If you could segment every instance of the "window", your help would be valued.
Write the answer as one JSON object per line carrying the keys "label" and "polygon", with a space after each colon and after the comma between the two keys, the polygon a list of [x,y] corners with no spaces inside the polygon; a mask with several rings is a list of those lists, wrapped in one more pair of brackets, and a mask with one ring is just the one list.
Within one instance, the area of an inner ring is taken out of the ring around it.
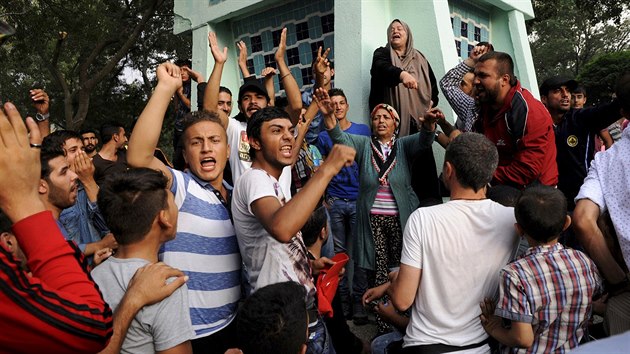
{"label": "window", "polygon": [[296,23],[296,36],[298,41],[306,39],[310,38],[309,37],[309,35],[308,22],[304,22],[300,23]]}
{"label": "window", "polygon": [[301,70],[302,78],[302,84],[303,86],[312,84],[313,75],[312,68],[310,67],[306,68],[302,68]]}
{"label": "window", "polygon": [[469,23],[461,21],[461,36],[467,38],[468,36],[468,24]]}
{"label": "window", "polygon": [[274,56],[274,54],[266,54],[268,55],[264,55],[264,59],[265,67],[270,67],[277,68]]}
{"label": "window", "polygon": [[472,51],[474,47],[474,45],[468,44],[468,54],[469,56]]}
{"label": "window", "polygon": [[481,28],[477,26],[475,26],[474,31],[474,40],[478,42],[481,41]]}
{"label": "window", "polygon": [[292,48],[287,49],[287,60],[288,66],[290,66],[300,64],[299,49],[296,47]]}
{"label": "window", "polygon": [[457,40],[455,40],[455,43],[458,56],[461,57],[461,42]]}
{"label": "window", "polygon": [[251,49],[252,53],[258,52],[262,51],[262,40],[260,35],[256,36],[252,36],[251,39]]}
{"label": "window", "polygon": [[334,31],[334,14],[331,14],[323,16],[321,18],[322,29],[323,33],[329,33]]}
{"label": "window", "polygon": [[248,59],[246,62],[247,67],[250,74],[255,74],[255,69],[253,59]]}
{"label": "window", "polygon": [[279,46],[281,35],[282,30],[277,30],[272,32],[273,47],[276,48]]}

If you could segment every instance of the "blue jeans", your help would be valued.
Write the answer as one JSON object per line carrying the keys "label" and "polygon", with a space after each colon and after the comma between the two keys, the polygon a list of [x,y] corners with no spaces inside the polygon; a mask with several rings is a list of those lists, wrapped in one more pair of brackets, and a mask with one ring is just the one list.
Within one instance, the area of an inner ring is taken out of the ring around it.
{"label": "blue jeans", "polygon": [[331,339],[324,322],[320,316],[317,322],[313,324],[309,324],[308,331],[308,336],[307,347],[306,354],[336,354],[335,350],[332,343]]}
{"label": "blue jeans", "polygon": [[[356,201],[347,200],[328,196],[326,199],[329,209],[328,210],[330,217],[330,224],[334,241],[334,250],[335,254],[345,252],[347,254],[352,245],[354,236],[356,220]],[[361,297],[368,287],[367,278],[362,269],[355,265],[353,273],[353,296],[354,302],[361,302]],[[340,282],[338,292],[343,302],[350,300],[350,291],[348,285],[347,277],[343,277]]]}
{"label": "blue jeans", "polygon": [[402,340],[405,335],[401,333],[397,330],[395,328],[392,332],[376,337],[372,340],[371,346],[373,354],[386,354],[386,350],[389,345],[393,342]]}

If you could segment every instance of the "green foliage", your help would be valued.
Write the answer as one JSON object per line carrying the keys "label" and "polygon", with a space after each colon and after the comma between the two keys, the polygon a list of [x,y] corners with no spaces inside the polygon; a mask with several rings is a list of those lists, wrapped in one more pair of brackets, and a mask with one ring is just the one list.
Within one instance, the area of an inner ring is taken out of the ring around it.
{"label": "green foliage", "polygon": [[597,57],[584,66],[582,73],[578,76],[578,80],[586,88],[589,104],[597,104],[610,101],[615,89],[616,81],[625,73],[630,72],[630,50],[625,51],[603,54]]}
{"label": "green foliage", "polygon": [[530,36],[530,44],[537,76],[539,81],[555,75],[563,75],[575,78],[581,72],[584,65],[597,55],[630,49],[630,18],[624,18],[623,13],[628,10],[628,2],[613,0],[533,0],[533,4],[536,18],[527,23]]}
{"label": "green foliage", "polygon": [[[17,33],[0,48],[0,61],[4,71],[0,78],[0,100],[13,100],[25,112],[33,116],[34,112],[27,91],[35,86],[44,88],[51,98],[51,120],[56,124],[70,129],[99,128],[102,123],[112,120],[120,121],[129,126],[142,110],[155,83],[153,73],[159,63],[178,57],[191,57],[190,36],[172,34],[173,16],[173,0],[102,0],[80,1],[54,0],[3,0],[0,4],[0,18],[15,28]],[[129,82],[128,73],[134,70],[143,76],[140,80]],[[164,134],[161,146],[171,146],[169,134]],[[164,123],[165,131],[171,131],[172,119]]]}

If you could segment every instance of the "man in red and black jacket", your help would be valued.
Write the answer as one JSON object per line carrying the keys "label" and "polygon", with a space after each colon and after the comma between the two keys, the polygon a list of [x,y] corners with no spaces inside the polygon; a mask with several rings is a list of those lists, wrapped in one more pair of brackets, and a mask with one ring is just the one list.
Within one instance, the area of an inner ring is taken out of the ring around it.
{"label": "man in red and black jacket", "polygon": [[480,57],[475,67],[475,77],[476,99],[480,108],[480,114],[475,123],[475,130],[485,135],[499,150],[499,164],[491,184],[509,185],[521,189],[533,184],[541,184],[555,186],[558,182],[558,171],[556,163],[556,150],[553,124],[550,114],[540,101],[534,98],[530,92],[522,87],[514,75],[514,67],[512,59],[508,54],[496,51],[487,53]]}
{"label": "man in red and black jacket", "polygon": [[[143,306],[159,301],[169,295],[186,281],[183,273],[159,263],[148,265],[138,271],[132,280],[120,306],[114,316],[84,267],[79,249],[71,246],[63,237],[50,211],[46,209],[38,194],[38,187],[40,172],[39,152],[42,138],[38,127],[33,119],[27,118],[26,123],[30,132],[30,138],[18,111],[12,103],[6,103],[0,111],[0,208],[13,224],[11,232],[15,237],[12,242],[18,243],[26,260],[27,273],[8,247],[0,244],[0,353],[95,353],[104,349],[103,353],[118,353],[130,322]],[[165,280],[175,275],[179,278],[167,285]]]}

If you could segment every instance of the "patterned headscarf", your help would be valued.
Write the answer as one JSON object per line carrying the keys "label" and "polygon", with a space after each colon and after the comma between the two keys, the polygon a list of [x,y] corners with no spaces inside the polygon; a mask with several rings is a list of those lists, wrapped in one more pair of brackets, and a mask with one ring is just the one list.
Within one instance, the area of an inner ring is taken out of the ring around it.
{"label": "patterned headscarf", "polygon": [[383,109],[387,111],[395,123],[395,129],[390,141],[386,143],[391,150],[386,159],[381,147],[381,143],[373,133],[371,142],[372,156],[372,164],[378,174],[380,184],[388,184],[388,174],[393,169],[396,164],[396,146],[395,142],[399,132],[400,120],[398,113],[393,107],[385,103],[381,103],[376,106],[371,113],[372,119],[379,109]]}

